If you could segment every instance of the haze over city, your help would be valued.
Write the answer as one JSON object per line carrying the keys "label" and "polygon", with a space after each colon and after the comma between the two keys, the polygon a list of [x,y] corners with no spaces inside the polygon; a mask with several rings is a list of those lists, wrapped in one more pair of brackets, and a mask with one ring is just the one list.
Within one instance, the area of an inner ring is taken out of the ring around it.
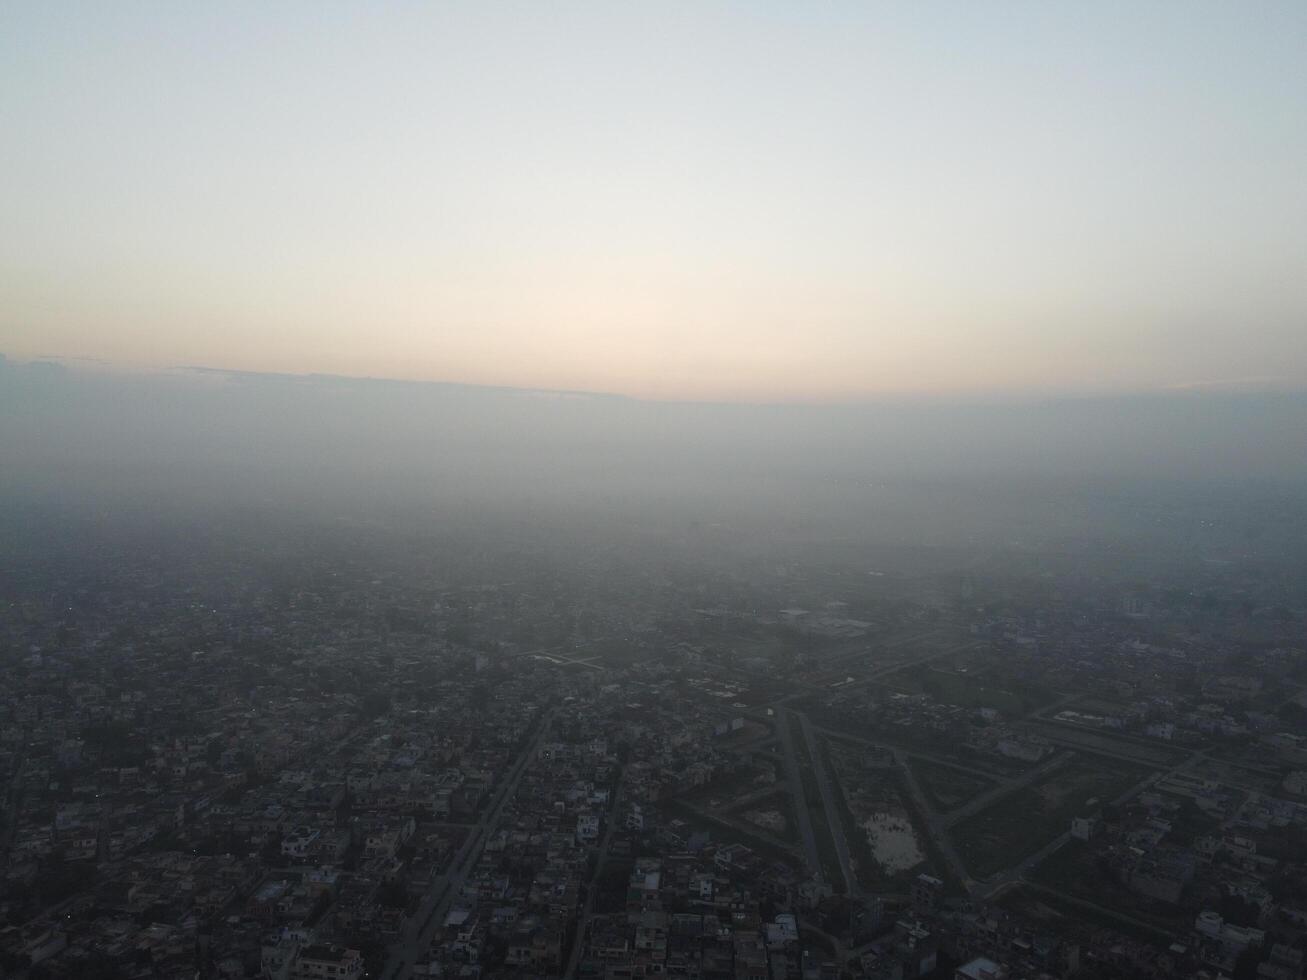
{"label": "haze over city", "polygon": [[1307,960],[1307,8],[1303,3],[468,3],[51,3],[0,4],[0,978],[42,980],[1302,980]]}

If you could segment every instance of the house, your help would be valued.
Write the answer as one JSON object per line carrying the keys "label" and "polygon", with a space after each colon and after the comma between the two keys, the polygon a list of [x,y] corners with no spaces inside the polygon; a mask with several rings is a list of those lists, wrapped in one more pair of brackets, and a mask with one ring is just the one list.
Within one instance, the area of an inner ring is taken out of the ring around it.
{"label": "house", "polygon": [[1096,816],[1089,816],[1085,817],[1077,816],[1072,819],[1070,832],[1072,837],[1082,841],[1090,841],[1097,833],[1101,825],[1100,819]]}
{"label": "house", "polygon": [[264,942],[261,949],[260,968],[260,976],[266,980],[287,980],[300,947],[298,939],[283,930],[280,934],[274,935]]}
{"label": "house", "polygon": [[363,975],[363,959],[359,950],[332,945],[312,945],[303,949],[295,961],[290,973],[291,980],[356,980]]}
{"label": "house", "polygon": [[298,826],[282,841],[281,851],[284,856],[299,859],[306,858],[320,836],[319,830],[305,826]]}
{"label": "house", "polygon": [[1258,966],[1258,977],[1264,980],[1300,980],[1303,975],[1304,951],[1279,943],[1272,946],[1269,958]]}
{"label": "house", "polygon": [[943,881],[925,873],[918,875],[913,881],[910,887],[910,899],[912,909],[919,913],[931,913],[937,911],[943,894]]}
{"label": "house", "polygon": [[1012,735],[999,740],[996,745],[997,752],[1006,757],[1028,762],[1038,762],[1053,751],[1052,747],[1046,740],[1032,736]]}
{"label": "house", "polygon": [[591,843],[598,839],[600,831],[600,816],[596,814],[582,814],[577,817],[576,831],[577,840],[582,843]]}
{"label": "house", "polygon": [[954,975],[954,980],[1004,980],[1008,975],[1007,970],[1001,965],[985,957],[978,957],[956,968]]}
{"label": "house", "polygon": [[1154,852],[1139,860],[1129,872],[1127,882],[1132,889],[1151,898],[1171,904],[1178,904],[1184,888],[1193,879],[1195,861],[1192,855],[1182,852]]}

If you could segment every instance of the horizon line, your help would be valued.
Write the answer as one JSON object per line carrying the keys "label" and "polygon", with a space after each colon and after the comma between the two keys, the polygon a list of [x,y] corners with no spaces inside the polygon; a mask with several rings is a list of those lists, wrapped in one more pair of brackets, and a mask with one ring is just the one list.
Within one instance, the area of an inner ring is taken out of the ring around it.
{"label": "horizon line", "polygon": [[18,357],[0,352],[0,365],[54,365],[68,370],[81,369],[83,373],[152,376],[187,374],[217,376],[235,380],[418,386],[534,396],[621,401],[668,405],[774,408],[850,408],[884,406],[888,404],[943,405],[1104,401],[1196,395],[1306,395],[1307,385],[1295,385],[1285,376],[1269,375],[1187,381],[1151,387],[1091,388],[983,388],[936,391],[905,389],[872,392],[850,397],[797,396],[783,399],[711,397],[657,397],[602,389],[556,388],[488,382],[313,371],[266,370],[186,363],[156,364],[112,360],[97,356],[44,353]]}

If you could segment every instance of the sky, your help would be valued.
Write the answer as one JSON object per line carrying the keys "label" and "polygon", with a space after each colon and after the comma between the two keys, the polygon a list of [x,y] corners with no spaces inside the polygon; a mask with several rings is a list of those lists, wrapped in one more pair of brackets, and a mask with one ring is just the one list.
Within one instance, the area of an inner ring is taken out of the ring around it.
{"label": "sky", "polygon": [[12,358],[87,358],[151,369],[184,365],[608,392],[659,400],[847,402],[895,394],[1152,392],[1182,389],[1307,386],[1307,3],[860,3],[70,4],[0,3],[0,352]]}

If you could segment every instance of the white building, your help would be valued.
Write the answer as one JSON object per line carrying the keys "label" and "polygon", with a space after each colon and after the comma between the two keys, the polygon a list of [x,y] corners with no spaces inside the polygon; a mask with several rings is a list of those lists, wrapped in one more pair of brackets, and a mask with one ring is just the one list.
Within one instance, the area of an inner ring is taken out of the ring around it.
{"label": "white building", "polygon": [[598,839],[600,831],[600,817],[596,814],[582,814],[577,817],[576,835],[579,842],[586,843],[592,842]]}

